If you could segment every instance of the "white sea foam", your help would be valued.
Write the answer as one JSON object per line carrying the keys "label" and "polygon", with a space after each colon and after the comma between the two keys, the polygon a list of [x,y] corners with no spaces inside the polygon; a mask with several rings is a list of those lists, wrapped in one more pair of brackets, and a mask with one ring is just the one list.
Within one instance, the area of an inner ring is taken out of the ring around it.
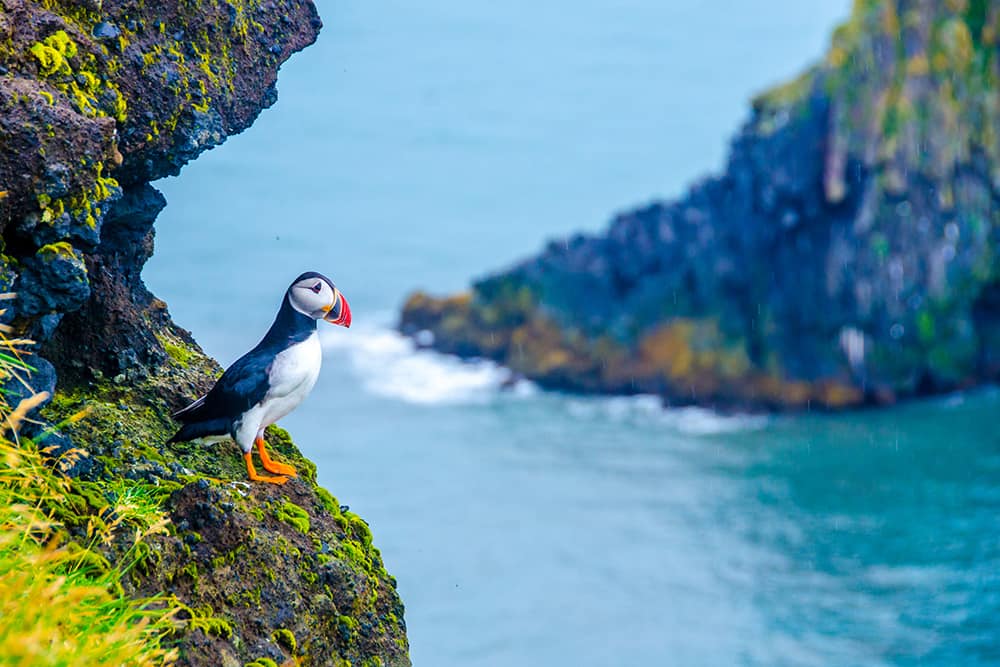
{"label": "white sea foam", "polygon": [[663,417],[667,422],[672,422],[677,429],[682,432],[699,435],[708,435],[744,431],[758,430],[764,428],[768,422],[765,416],[740,414],[724,415],[705,408],[691,406],[689,407],[665,409]]}
{"label": "white sea foam", "polygon": [[[349,336],[324,336],[323,343],[326,348],[345,358],[350,369],[356,374],[365,390],[374,394],[416,404],[437,405],[486,404],[501,396],[528,397],[539,393],[534,383],[515,378],[510,370],[493,362],[484,360],[466,361],[419,347],[414,341],[385,326],[354,327]],[[664,408],[659,397],[651,395],[621,397],[566,397],[559,399],[571,416],[580,419],[596,419],[666,428],[690,435],[709,435],[759,429],[766,425],[766,418],[746,415],[725,415],[700,407]]]}
{"label": "white sea foam", "polygon": [[738,414],[726,415],[705,408],[693,407],[668,408],[663,406],[659,397],[650,394],[626,397],[567,399],[567,409],[574,417],[588,419],[606,419],[617,422],[666,427],[689,435],[710,435],[760,429],[768,423],[766,417]]}
{"label": "white sea foam", "polygon": [[352,370],[357,374],[366,390],[374,394],[418,404],[479,404],[488,402],[496,397],[504,390],[515,396],[525,396],[535,391],[530,383],[520,380],[515,380],[511,371],[490,361],[466,361],[417,347],[413,341],[390,329],[381,326],[352,331],[350,336],[329,336],[324,339],[324,345],[329,349],[345,355]]}

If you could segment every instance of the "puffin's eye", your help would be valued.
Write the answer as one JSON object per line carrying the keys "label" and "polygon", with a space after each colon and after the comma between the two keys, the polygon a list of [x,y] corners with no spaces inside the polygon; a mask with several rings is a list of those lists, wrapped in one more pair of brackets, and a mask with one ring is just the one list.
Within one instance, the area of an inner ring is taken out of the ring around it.
{"label": "puffin's eye", "polygon": [[322,284],[321,283],[317,283],[311,287],[311,289],[314,293],[319,294],[322,288]]}

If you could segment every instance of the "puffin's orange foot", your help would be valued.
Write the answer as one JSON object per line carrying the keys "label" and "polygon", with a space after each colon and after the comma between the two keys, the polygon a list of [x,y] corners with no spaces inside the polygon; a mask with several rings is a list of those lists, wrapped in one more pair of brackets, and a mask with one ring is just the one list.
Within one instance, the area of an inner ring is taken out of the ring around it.
{"label": "puffin's orange foot", "polygon": [[288,478],[283,476],[276,476],[272,477],[268,476],[264,476],[257,474],[253,474],[249,476],[252,481],[268,483],[279,485],[285,484],[288,480]]}
{"label": "puffin's orange foot", "polygon": [[253,464],[252,457],[252,453],[247,452],[244,457],[247,467],[249,478],[253,481],[269,483],[281,485],[286,483],[289,479],[286,477],[271,477],[258,475]]}
{"label": "puffin's orange foot", "polygon": [[270,472],[282,475],[287,475],[293,477],[297,477],[297,473],[295,468],[289,465],[274,461],[270,458],[265,448],[265,442],[263,438],[257,438],[256,442],[263,467]]}
{"label": "puffin's orange foot", "polygon": [[292,477],[297,477],[297,472],[295,468],[289,465],[271,461],[264,463],[262,462],[264,468],[268,471],[276,474],[285,475]]}

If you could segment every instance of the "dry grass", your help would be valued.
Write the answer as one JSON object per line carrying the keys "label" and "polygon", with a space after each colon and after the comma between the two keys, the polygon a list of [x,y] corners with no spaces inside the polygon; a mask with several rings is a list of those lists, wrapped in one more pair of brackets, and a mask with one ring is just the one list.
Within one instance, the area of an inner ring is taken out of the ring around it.
{"label": "dry grass", "polygon": [[[31,667],[82,666],[169,665],[177,659],[174,651],[163,648],[161,641],[175,629],[176,602],[171,600],[133,601],[122,594],[121,580],[136,559],[137,548],[148,536],[165,531],[167,519],[154,498],[140,490],[126,487],[109,489],[113,502],[88,523],[84,545],[67,540],[68,533],[54,511],[66,503],[73,491],[73,482],[61,473],[61,462],[46,457],[33,442],[18,437],[18,429],[29,411],[46,397],[38,393],[12,407],[0,396],[0,664]],[[10,340],[0,331],[0,378],[24,381],[30,369],[21,357],[29,341]],[[98,547],[126,541],[118,562],[109,562],[100,552]],[[81,455],[70,451],[64,458]]]}

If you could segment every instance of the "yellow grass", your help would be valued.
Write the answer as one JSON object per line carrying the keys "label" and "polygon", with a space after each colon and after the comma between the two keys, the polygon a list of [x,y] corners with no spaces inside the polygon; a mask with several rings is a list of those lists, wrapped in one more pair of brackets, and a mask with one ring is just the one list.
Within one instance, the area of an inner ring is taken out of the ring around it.
{"label": "yellow grass", "polygon": [[[83,666],[141,666],[170,665],[177,659],[174,651],[163,648],[160,643],[174,628],[175,600],[137,602],[122,595],[121,580],[135,559],[136,546],[151,535],[165,530],[167,520],[153,498],[123,485],[110,489],[115,501],[87,526],[86,545],[68,541],[68,532],[57,518],[57,511],[73,492],[73,482],[61,473],[59,462],[46,458],[34,443],[17,437],[17,430],[26,413],[45,396],[35,395],[12,407],[0,396],[0,665],[32,667]],[[0,334],[0,378],[25,378],[29,370],[21,360],[21,345],[13,345]],[[121,562],[108,562],[97,547],[127,539]]]}

